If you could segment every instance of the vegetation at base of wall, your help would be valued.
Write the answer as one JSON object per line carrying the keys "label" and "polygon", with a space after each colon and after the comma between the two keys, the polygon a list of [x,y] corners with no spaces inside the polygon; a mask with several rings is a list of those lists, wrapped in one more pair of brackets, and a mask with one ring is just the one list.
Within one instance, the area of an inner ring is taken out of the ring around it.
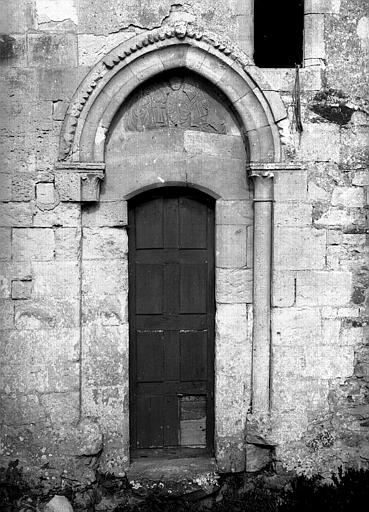
{"label": "vegetation at base of wall", "polygon": [[244,475],[231,475],[224,480],[221,492],[199,501],[190,501],[182,497],[173,497],[159,484],[140,497],[134,494],[127,480],[108,475],[99,474],[96,482],[82,493],[88,499],[82,504],[77,495],[82,496],[71,488],[63,488],[54,493],[42,494],[41,486],[32,488],[25,482],[22,471],[16,460],[5,469],[0,467],[0,512],[42,512],[46,504],[54,494],[63,494],[70,500],[76,512],[105,512],[101,506],[102,500],[117,501],[122,504],[105,509],[114,512],[196,512],[200,511],[221,512],[354,512],[369,502],[369,470],[348,469],[344,472],[341,467],[337,474],[333,474],[331,483],[324,482],[321,476],[317,475],[312,477],[298,476],[292,479],[283,488],[277,487],[269,488],[263,479],[245,485]]}

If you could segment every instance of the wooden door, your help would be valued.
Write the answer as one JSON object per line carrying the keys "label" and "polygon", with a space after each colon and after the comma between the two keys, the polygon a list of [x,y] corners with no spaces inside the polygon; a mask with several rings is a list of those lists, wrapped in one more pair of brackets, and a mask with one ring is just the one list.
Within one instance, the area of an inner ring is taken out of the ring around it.
{"label": "wooden door", "polygon": [[213,445],[214,312],[214,201],[207,196],[185,188],[168,188],[142,195],[136,200],[132,200],[129,205],[129,259],[130,291],[129,295],[130,323],[130,400],[131,450],[132,456],[184,456],[211,452]]}

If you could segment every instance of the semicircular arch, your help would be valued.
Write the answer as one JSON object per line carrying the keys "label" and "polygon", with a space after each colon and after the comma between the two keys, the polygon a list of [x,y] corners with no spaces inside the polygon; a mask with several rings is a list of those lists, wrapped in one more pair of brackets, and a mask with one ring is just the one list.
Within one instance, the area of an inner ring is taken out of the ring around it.
{"label": "semicircular arch", "polygon": [[[193,32],[179,33],[175,28],[152,32],[145,36],[140,35],[114,49],[96,65],[79,87],[72,101],[63,124],[60,143],[59,161],[89,162],[104,162],[106,136],[116,114],[130,94],[148,80],[166,71],[185,69],[195,73],[211,83],[226,96],[240,121],[242,131],[250,162],[277,162],[281,160],[281,146],[277,121],[281,119],[280,112],[286,111],[279,96],[273,100],[276,105],[270,105],[262,89],[268,87],[259,71],[247,57],[237,50],[229,48],[207,34]],[[274,112],[279,112],[279,118]]]}

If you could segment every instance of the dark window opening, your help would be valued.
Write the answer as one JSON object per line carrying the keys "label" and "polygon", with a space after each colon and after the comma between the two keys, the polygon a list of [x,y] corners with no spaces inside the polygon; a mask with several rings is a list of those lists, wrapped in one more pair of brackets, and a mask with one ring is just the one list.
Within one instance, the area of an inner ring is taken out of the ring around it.
{"label": "dark window opening", "polygon": [[281,68],[291,68],[297,65],[302,65],[303,59],[303,39],[304,17],[304,0],[285,0],[281,1],[273,0],[255,0],[254,7],[254,60],[256,65],[260,67]]}

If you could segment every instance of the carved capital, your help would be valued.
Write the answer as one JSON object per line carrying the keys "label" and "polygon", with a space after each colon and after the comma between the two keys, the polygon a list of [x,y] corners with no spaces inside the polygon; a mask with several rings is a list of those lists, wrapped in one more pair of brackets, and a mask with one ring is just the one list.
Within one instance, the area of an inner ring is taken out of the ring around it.
{"label": "carved capital", "polygon": [[67,202],[71,201],[76,202],[94,202],[99,201],[100,193],[100,182],[104,179],[105,163],[101,162],[58,162],[55,166],[55,185],[60,197],[60,201]]}

